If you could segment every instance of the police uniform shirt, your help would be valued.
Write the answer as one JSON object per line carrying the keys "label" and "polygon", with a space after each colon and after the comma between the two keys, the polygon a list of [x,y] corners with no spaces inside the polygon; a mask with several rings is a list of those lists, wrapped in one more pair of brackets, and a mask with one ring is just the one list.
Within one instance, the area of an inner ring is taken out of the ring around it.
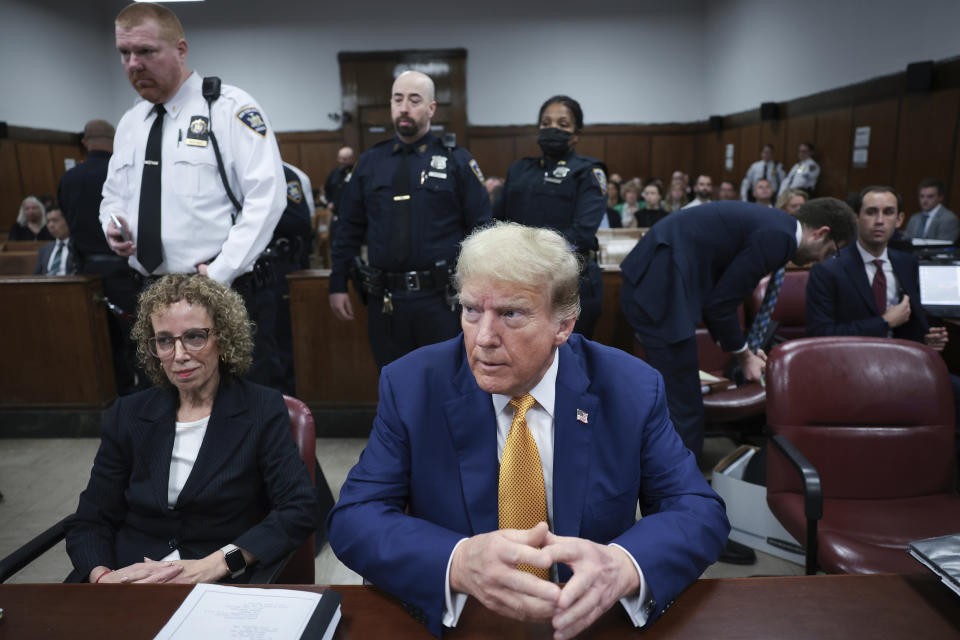
{"label": "police uniform shirt", "polygon": [[560,159],[530,157],[518,160],[510,166],[501,196],[496,205],[495,217],[535,227],[550,227],[560,232],[575,249],[585,252],[596,248],[596,232],[606,212],[606,177],[597,160],[571,152]]}
{"label": "police uniform shirt", "polygon": [[781,184],[778,194],[782,193],[787,189],[802,189],[811,194],[816,186],[820,171],[819,165],[811,157],[806,160],[795,164]]}
{"label": "police uniform shirt", "polygon": [[[299,168],[284,161],[284,167],[294,172],[297,176],[299,180],[301,189],[309,214],[311,222],[315,215],[315,205],[313,196],[312,185],[309,178],[306,173]],[[290,180],[287,181],[288,197],[288,202],[290,199]]]}
{"label": "police uniform shirt", "polygon": [[772,189],[772,193],[778,193],[779,185],[784,181],[784,171],[782,165],[773,161],[765,162],[761,159],[751,164],[741,185],[741,200],[747,202],[754,186],[761,179],[766,179],[770,181]]}
{"label": "police uniform shirt", "polygon": [[[210,261],[207,271],[212,278],[228,285],[237,277],[251,270],[255,261],[267,245],[286,203],[286,186],[278,146],[268,120],[256,102],[245,91],[225,84],[210,110],[202,94],[202,78],[194,71],[170,101],[164,103],[166,113],[163,125],[161,165],[161,238],[164,260],[153,274],[196,273],[198,264]],[[153,104],[141,99],[121,118],[116,131],[114,153],[110,161],[100,209],[100,221],[105,233],[112,213],[125,218],[136,243],[138,223],[140,190],[148,133],[156,117]],[[230,186],[243,208],[233,225],[231,215],[236,212],[221,181],[208,129],[211,116]],[[135,254],[128,259],[131,267],[146,275]]]}
{"label": "police uniform shirt", "polygon": [[361,155],[341,198],[337,232],[332,253],[331,293],[347,292],[347,274],[366,234],[370,266],[392,273],[431,269],[437,261],[444,260],[452,267],[455,263],[461,240],[473,229],[490,221],[492,211],[479,166],[462,146],[448,149],[430,132],[412,145],[415,157],[411,163],[411,195],[411,203],[410,252],[407,260],[401,264],[393,255],[393,220],[395,211],[393,177],[406,145],[397,138],[379,143]]}

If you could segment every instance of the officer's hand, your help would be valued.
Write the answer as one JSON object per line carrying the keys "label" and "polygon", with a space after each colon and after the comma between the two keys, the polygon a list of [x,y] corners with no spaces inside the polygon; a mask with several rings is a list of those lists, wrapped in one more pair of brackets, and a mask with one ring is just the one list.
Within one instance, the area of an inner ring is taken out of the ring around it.
{"label": "officer's hand", "polygon": [[456,548],[450,563],[450,587],[452,591],[473,596],[489,609],[513,619],[547,621],[554,616],[561,591],[558,585],[515,568],[521,563],[548,569],[552,563],[549,554],[539,547],[544,544],[548,532],[546,523],[541,523],[528,530],[504,529],[476,535],[465,540]]}
{"label": "officer's hand", "polygon": [[330,293],[329,298],[331,308],[338,319],[345,321],[354,320],[354,315],[351,303],[349,298],[349,294],[345,293]]}
{"label": "officer's hand", "polygon": [[640,577],[632,560],[623,549],[579,538],[558,536],[548,532],[546,543],[542,550],[549,552],[553,561],[565,564],[573,571],[573,576],[562,589],[552,621],[555,632],[553,640],[563,640],[574,636],[591,624],[621,598],[637,592],[640,586]]}
{"label": "officer's hand", "polygon": [[122,257],[128,257],[136,253],[136,247],[132,240],[125,239],[130,236],[129,230],[124,216],[117,216],[123,228],[121,231],[112,221],[108,222],[106,238],[111,249],[118,255]]}
{"label": "officer's hand", "polygon": [[198,274],[204,276],[208,276],[208,265],[205,263],[201,263],[197,265],[197,268]]}
{"label": "officer's hand", "polygon": [[929,332],[924,337],[924,341],[928,346],[937,351],[942,351],[945,347],[949,339],[946,327],[931,327]]}
{"label": "officer's hand", "polygon": [[909,296],[905,294],[899,303],[888,308],[882,317],[892,329],[905,324],[909,319],[911,313]]}

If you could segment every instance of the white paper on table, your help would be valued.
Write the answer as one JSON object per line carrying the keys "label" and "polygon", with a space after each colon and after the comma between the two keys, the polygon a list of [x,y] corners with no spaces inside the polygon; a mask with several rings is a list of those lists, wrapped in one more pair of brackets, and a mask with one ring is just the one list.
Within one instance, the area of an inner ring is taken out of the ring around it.
{"label": "white paper on table", "polygon": [[213,640],[243,638],[253,640],[299,640],[321,598],[321,593],[284,589],[240,588],[214,584],[197,584],[154,640]]}

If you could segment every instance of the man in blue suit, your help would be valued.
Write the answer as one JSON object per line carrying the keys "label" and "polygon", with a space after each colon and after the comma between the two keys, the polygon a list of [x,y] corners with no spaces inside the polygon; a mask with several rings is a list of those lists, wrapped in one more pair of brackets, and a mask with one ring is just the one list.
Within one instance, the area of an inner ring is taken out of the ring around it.
{"label": "man in blue suit", "polygon": [[[636,625],[650,624],[718,556],[729,531],[723,503],[707,484],[670,423],[661,375],[629,354],[571,335],[579,310],[579,263],[561,234],[503,222],[473,234],[463,243],[455,278],[462,306],[462,336],[415,351],[382,369],[378,412],[367,448],[349,475],[328,521],[330,545],[348,567],[405,601],[409,610],[436,635],[455,625],[467,597],[474,597],[487,607],[510,618],[553,622],[556,639],[572,637],[620,600]],[[534,514],[528,526],[508,526],[517,505],[511,487],[523,475],[522,496]],[[523,441],[523,459],[535,464],[522,475],[517,468],[517,445]],[[638,501],[644,518],[636,521]]]}
{"label": "man in blue suit", "polygon": [[724,351],[737,355],[747,380],[761,380],[767,357],[761,349],[754,353],[748,349],[736,310],[765,275],[776,271],[791,260],[797,264],[819,262],[853,239],[853,213],[846,204],[834,198],[818,198],[805,203],[794,215],[759,205],[737,202],[714,202],[670,216],[651,228],[622,263],[622,310],[645,349],[647,362],[664,376],[669,412],[684,443],[699,458],[703,445],[704,419],[695,331],[701,319]]}

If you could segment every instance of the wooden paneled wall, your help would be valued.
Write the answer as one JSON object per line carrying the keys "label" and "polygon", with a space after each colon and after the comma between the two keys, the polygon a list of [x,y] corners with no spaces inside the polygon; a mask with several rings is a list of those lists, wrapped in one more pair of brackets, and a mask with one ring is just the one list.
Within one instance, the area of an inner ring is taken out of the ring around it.
{"label": "wooden paneled wall", "polygon": [[79,134],[54,131],[9,127],[8,138],[0,139],[0,231],[6,232],[16,219],[21,201],[28,195],[48,194],[56,197],[57,187],[60,178],[66,170],[65,161],[69,157],[79,162],[85,158],[85,151],[80,142]]}
{"label": "wooden paneled wall", "polygon": [[[775,156],[788,169],[795,161],[797,144],[810,140],[818,148],[815,156],[823,169],[816,194],[843,197],[870,184],[891,184],[903,193],[907,212],[917,211],[916,185],[925,175],[940,178],[947,184],[947,205],[954,209],[960,208],[960,60],[936,64],[932,91],[906,94],[904,72],[778,104],[780,119],[761,122],[758,109],[724,116],[720,131],[711,130],[707,122],[648,125],[593,125],[581,131],[577,151],[603,160],[610,170],[624,177],[660,177],[667,180],[674,170],[711,175],[715,185],[728,178],[738,185],[750,163],[758,159],[761,145],[771,142],[776,150]],[[63,158],[83,158],[77,134],[9,127],[8,138],[0,140],[0,231],[10,227],[22,198],[27,194],[53,193],[64,170]],[[468,127],[465,143],[487,175],[505,176],[510,163],[521,157],[539,155],[535,126]],[[277,134],[283,159],[307,172],[314,188],[321,188],[343,142],[343,131],[312,131]],[[852,166],[854,130],[861,126],[871,127],[868,166]],[[733,169],[725,168],[726,145],[734,145]]]}

